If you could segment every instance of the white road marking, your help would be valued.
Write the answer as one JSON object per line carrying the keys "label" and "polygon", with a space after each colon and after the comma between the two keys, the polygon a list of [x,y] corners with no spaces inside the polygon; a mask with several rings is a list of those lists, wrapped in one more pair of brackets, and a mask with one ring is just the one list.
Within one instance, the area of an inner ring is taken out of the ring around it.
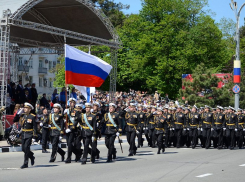
{"label": "white road marking", "polygon": [[244,167],[245,165],[245,164],[243,164],[241,165],[238,166]]}
{"label": "white road marking", "polygon": [[203,178],[201,177],[206,177],[212,175],[212,173],[208,173],[201,175],[195,177]]}
{"label": "white road marking", "polygon": [[154,152],[148,152],[146,153],[138,153],[136,154],[143,155],[141,154],[146,155],[154,154]]}
{"label": "white road marking", "polygon": [[0,168],[0,170],[19,170],[21,168]]}

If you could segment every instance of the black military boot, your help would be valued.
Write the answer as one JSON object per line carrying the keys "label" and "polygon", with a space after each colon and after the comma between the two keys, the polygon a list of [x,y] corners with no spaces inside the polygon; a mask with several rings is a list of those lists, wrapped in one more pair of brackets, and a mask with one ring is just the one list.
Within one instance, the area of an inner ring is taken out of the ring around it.
{"label": "black military boot", "polygon": [[133,150],[132,152],[130,149],[128,157],[129,156],[133,156]]}
{"label": "black military boot", "polygon": [[68,157],[65,161],[66,164],[71,163],[71,159],[68,159]]}
{"label": "black military boot", "polygon": [[160,154],[160,148],[158,148],[158,150],[157,154]]}
{"label": "black military boot", "polygon": [[24,164],[20,167],[21,169],[28,168],[28,165],[27,164]]}
{"label": "black military boot", "polygon": [[49,162],[50,162],[50,163],[55,161],[55,158],[51,158]]}
{"label": "black military boot", "polygon": [[85,165],[87,163],[84,161],[82,161],[81,165]]}
{"label": "black military boot", "polygon": [[35,163],[35,158],[36,157],[32,156],[31,161],[31,162],[32,167]]}
{"label": "black military boot", "polygon": [[61,161],[63,162],[65,157],[65,153],[64,155],[61,155]]}
{"label": "black military boot", "polygon": [[117,152],[115,148],[114,149],[112,154],[112,158],[115,159],[116,159],[116,154]]}
{"label": "black military boot", "polygon": [[108,156],[107,161],[108,162],[112,162],[112,156]]}

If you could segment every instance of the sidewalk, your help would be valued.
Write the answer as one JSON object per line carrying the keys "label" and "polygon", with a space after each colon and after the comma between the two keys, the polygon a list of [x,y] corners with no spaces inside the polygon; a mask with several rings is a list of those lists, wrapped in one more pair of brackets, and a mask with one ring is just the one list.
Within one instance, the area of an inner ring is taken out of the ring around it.
{"label": "sidewalk", "polygon": [[[8,145],[7,141],[0,141],[0,153],[11,152],[18,152],[22,151],[22,147],[20,146],[15,147],[13,146]],[[37,145],[32,144],[31,147],[31,149],[32,151],[37,150],[42,150],[42,145],[39,144]],[[64,139],[62,139],[62,142],[58,145],[62,148],[67,148],[66,140]],[[102,138],[99,140],[98,140],[97,144],[100,145],[105,145],[105,138],[103,135]],[[126,137],[126,135],[122,135],[124,136],[120,136],[121,143],[125,143],[127,142]],[[52,145],[50,143],[47,148],[48,149],[52,149]],[[119,143],[118,139],[116,137],[115,143]],[[136,140],[137,141],[138,141],[137,137]]]}

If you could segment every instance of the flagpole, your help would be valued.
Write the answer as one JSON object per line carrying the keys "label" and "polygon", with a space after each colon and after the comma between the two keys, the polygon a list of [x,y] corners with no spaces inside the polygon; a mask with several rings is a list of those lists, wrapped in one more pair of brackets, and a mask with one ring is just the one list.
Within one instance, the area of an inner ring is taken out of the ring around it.
{"label": "flagpole", "polygon": [[[66,79],[65,80],[65,103],[66,107],[65,107],[67,110],[67,88]],[[66,36],[64,36],[64,43],[65,57],[66,55],[66,45],[65,47],[66,43]],[[66,129],[68,129],[68,116],[66,113]],[[64,77],[66,78],[66,76]]]}

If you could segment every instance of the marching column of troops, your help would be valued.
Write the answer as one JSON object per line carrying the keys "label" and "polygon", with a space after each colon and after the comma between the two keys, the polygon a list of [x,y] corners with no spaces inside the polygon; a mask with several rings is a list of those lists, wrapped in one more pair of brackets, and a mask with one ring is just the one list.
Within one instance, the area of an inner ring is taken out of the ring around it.
{"label": "marching column of troops", "polygon": [[[60,104],[54,104],[54,108],[52,113],[48,114],[47,109],[43,109],[40,125],[42,128],[42,153],[49,153],[46,148],[48,138],[51,138],[52,148],[51,156],[49,162],[55,162],[58,152],[65,163],[71,163],[73,153],[75,156],[75,162],[81,161],[81,164],[86,164],[89,153],[90,157],[90,162],[95,163],[95,159],[100,159],[100,152],[97,147],[97,140],[101,138],[101,132],[104,127],[105,144],[108,150],[107,157],[107,162],[112,162],[116,157],[117,152],[114,144],[116,137],[120,137],[123,130],[122,120],[125,119],[127,136],[127,141],[129,145],[129,152],[128,156],[134,156],[137,152],[137,148],[142,147],[145,139],[142,136],[144,133],[148,147],[157,148],[157,154],[164,153],[165,149],[172,146],[178,148],[186,146],[195,149],[198,143],[203,148],[209,149],[212,146],[217,149],[228,148],[232,150],[237,145],[240,149],[244,146],[245,118],[242,109],[235,109],[231,107],[224,108],[220,106],[213,108],[206,106],[198,109],[196,106],[186,108],[181,106],[175,107],[170,107],[166,105],[163,107],[157,107],[149,105],[145,106],[140,104],[130,103],[130,106],[118,112],[114,112],[117,106],[113,103],[109,103],[109,111],[103,115],[99,112],[100,105],[98,102],[92,103],[85,103],[85,110],[82,104],[76,104],[76,100],[72,98],[69,101],[69,108],[65,109],[63,113],[61,113],[62,108]],[[30,112],[34,108],[30,103],[25,103],[23,110],[18,111],[13,122],[20,122],[22,129],[22,150],[24,153],[24,163],[20,168],[27,168],[29,158],[32,166],[35,162],[34,154],[30,149],[32,141],[34,141],[37,134],[37,127],[36,116]],[[61,149],[58,144],[65,134],[67,142],[67,153]],[[136,146],[135,140],[137,136],[138,142]]]}

